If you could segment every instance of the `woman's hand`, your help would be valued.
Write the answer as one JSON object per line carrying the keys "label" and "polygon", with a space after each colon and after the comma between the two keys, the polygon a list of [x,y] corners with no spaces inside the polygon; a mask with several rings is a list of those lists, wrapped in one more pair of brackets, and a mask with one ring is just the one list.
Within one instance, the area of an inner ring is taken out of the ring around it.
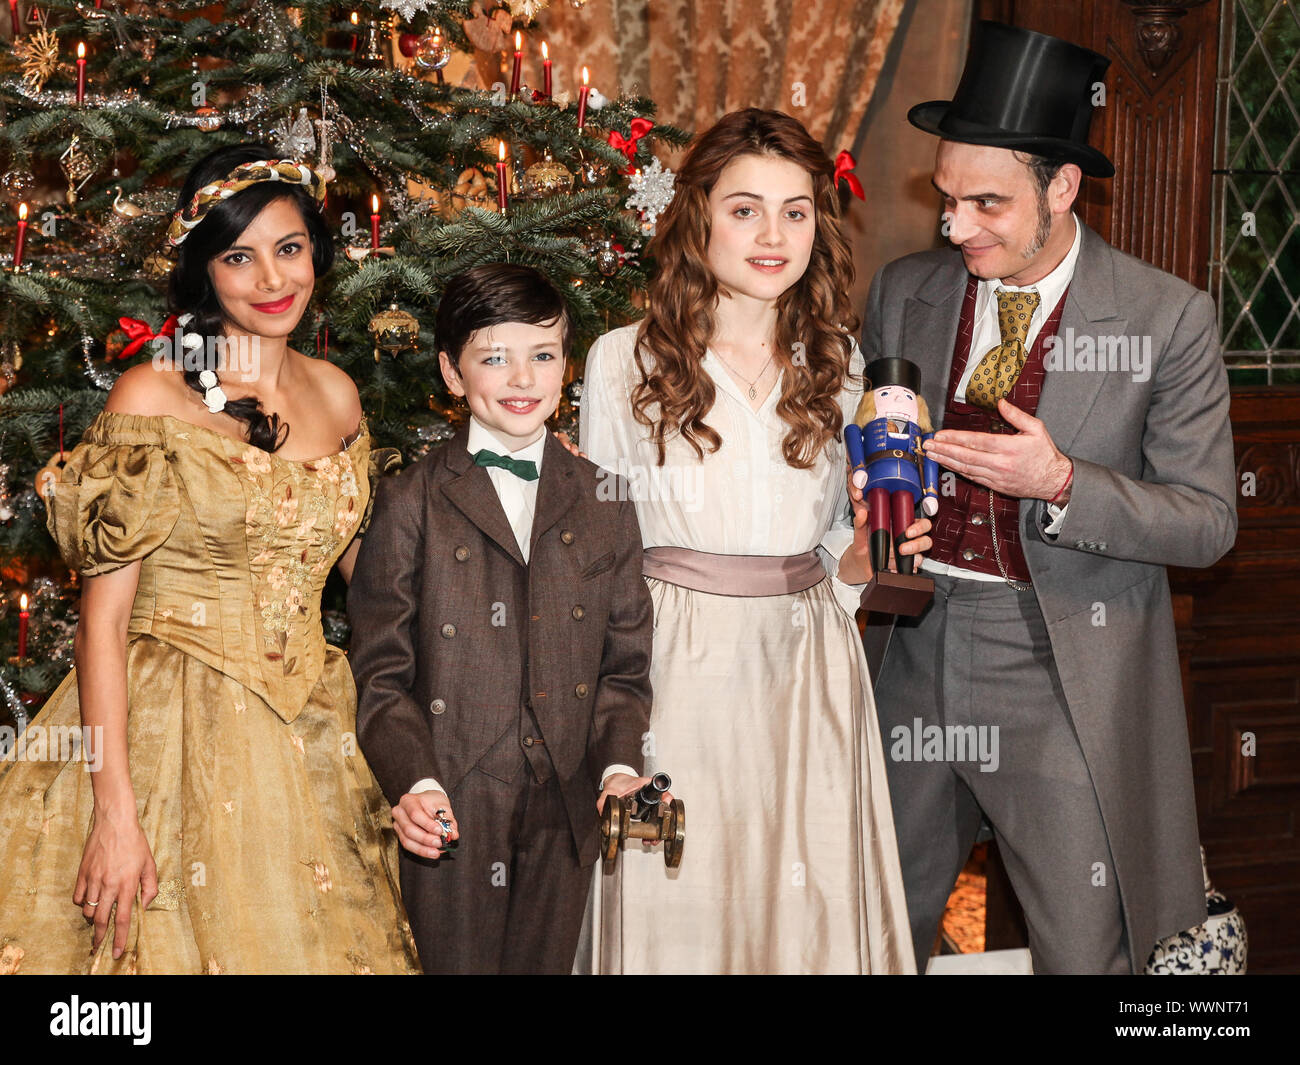
{"label": "woman's hand", "polygon": [[[850,584],[862,584],[870,581],[874,574],[871,562],[869,519],[869,507],[865,500],[863,490],[855,487],[850,479],[848,483],[848,492],[853,511],[854,539],[841,558],[837,575],[840,580]],[[920,566],[920,555],[932,547],[932,541],[928,534],[933,526],[928,518],[923,517],[914,521],[905,531],[905,541],[898,549],[902,555],[917,555],[916,566]],[[896,561],[891,537],[889,571],[896,571]]]}
{"label": "woman's hand", "polygon": [[576,457],[587,458],[586,454],[578,449],[578,446],[572,442],[567,433],[558,431],[552,433],[558,441],[572,454]]}
{"label": "woman's hand", "polygon": [[141,909],[147,908],[159,892],[155,861],[132,806],[117,813],[96,812],[92,829],[86,842],[72,900],[95,925],[92,952],[98,948],[106,933],[110,914],[116,904],[113,958],[120,958],[127,942],[132,908],[139,890]]}

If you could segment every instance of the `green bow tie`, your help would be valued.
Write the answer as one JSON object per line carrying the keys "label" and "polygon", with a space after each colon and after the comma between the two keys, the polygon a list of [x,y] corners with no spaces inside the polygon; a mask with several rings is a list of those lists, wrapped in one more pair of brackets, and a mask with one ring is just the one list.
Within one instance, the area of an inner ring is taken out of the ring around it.
{"label": "green bow tie", "polygon": [[474,454],[473,461],[477,466],[486,467],[498,467],[506,470],[527,481],[538,480],[539,474],[536,463],[531,460],[519,460],[498,454],[488,450],[480,450]]}

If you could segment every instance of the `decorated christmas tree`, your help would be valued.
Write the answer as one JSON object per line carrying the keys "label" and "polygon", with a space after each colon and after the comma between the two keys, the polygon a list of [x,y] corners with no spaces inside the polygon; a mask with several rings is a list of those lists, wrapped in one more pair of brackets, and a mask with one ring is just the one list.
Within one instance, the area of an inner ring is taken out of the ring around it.
{"label": "decorated christmas tree", "polygon": [[440,291],[449,277],[480,262],[507,261],[535,266],[567,294],[576,327],[575,359],[556,427],[572,429],[581,392],[581,356],[595,335],[635,318],[651,270],[644,245],[672,193],[672,177],[651,154],[655,143],[683,145],[687,132],[654,124],[652,101],[581,85],[574,92],[554,90],[552,71],[578,71],[580,59],[546,54],[543,1],[390,0],[347,7],[308,0],[288,8],[262,0],[144,2],[61,0],[33,4],[12,1],[0,61],[0,615],[0,716],[23,717],[71,666],[77,590],[46,532],[44,507],[33,486],[36,472],[77,442],[123,369],[162,350],[168,258],[164,238],[183,175],[196,160],[218,146],[254,140],[312,167],[328,180],[326,209],[341,252],[291,341],[297,349],[336,361],[356,380],[376,444],[398,447],[408,462],[451,435],[464,414],[442,390],[431,331]]}

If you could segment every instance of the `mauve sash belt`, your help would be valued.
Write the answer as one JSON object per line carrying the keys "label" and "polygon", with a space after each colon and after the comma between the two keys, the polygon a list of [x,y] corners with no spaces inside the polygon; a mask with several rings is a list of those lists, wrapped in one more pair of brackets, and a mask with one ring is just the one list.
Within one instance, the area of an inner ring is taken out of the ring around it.
{"label": "mauve sash belt", "polygon": [[707,553],[684,548],[663,546],[645,549],[643,556],[643,575],[694,590],[728,596],[757,597],[791,594],[811,588],[827,576],[816,550],[793,556],[747,556]]}

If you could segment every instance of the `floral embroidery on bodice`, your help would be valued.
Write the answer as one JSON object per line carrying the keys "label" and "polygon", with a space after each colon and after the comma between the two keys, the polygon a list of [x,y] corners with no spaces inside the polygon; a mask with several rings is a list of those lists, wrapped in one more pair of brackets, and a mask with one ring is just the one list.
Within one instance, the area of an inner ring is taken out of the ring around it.
{"label": "floral embroidery on bodice", "polygon": [[357,531],[368,504],[370,441],[364,420],[354,441],[338,453],[311,460],[287,460],[213,430],[167,416],[153,417],[101,413],[64,469],[51,504],[50,526],[69,565],[90,576],[141,560],[141,570],[129,632],[149,635],[207,663],[258,694],[287,722],[303,708],[322,670],[326,652],[320,617],[320,596],[330,571]]}

